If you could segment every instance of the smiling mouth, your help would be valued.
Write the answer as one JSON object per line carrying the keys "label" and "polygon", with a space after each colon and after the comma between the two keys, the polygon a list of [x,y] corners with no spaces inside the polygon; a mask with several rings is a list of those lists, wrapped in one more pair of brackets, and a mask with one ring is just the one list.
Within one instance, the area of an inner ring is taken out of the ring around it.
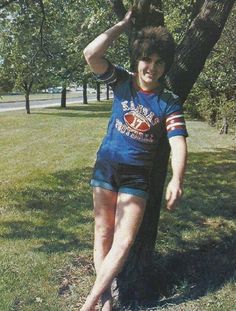
{"label": "smiling mouth", "polygon": [[148,73],[145,74],[151,78],[154,78],[154,74]]}

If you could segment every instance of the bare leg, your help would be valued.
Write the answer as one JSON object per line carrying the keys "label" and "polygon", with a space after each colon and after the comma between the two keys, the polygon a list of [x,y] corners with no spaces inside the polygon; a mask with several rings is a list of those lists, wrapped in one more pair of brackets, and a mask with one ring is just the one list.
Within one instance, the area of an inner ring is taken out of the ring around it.
{"label": "bare leg", "polygon": [[[100,188],[96,187],[93,192],[94,206],[95,223],[94,246],[94,261],[96,273],[97,274],[104,259],[111,247],[113,240],[114,231],[115,223],[115,212],[117,200],[117,193]],[[105,292],[101,295],[102,309],[104,311],[112,311],[112,303],[111,290],[110,285]]]}
{"label": "bare leg", "polygon": [[127,257],[130,249],[133,243],[142,220],[145,208],[146,203],[145,199],[131,195],[122,193],[119,193],[117,203],[116,209],[115,226],[114,236],[112,246],[110,250],[100,266],[95,282],[90,294],[81,310],[82,311],[92,311],[96,304],[99,298],[106,290],[111,283],[114,278],[119,272],[122,268]]}

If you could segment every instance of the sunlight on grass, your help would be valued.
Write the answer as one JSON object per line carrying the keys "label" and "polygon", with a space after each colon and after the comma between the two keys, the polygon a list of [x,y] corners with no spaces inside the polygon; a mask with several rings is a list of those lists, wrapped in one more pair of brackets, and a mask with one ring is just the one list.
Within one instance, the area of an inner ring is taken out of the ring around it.
{"label": "sunlight on grass", "polygon": [[[171,280],[172,284],[177,284],[172,289],[172,298],[165,299],[166,304],[164,310],[178,311],[207,310],[234,310],[235,304],[231,301],[236,295],[235,291],[236,243],[235,235],[236,231],[235,212],[236,192],[236,157],[234,139],[233,135],[223,136],[219,135],[215,129],[211,128],[206,123],[195,121],[188,121],[189,136],[188,141],[189,157],[184,188],[184,196],[175,213],[162,210],[158,237],[156,246],[160,268],[166,273],[165,278]],[[215,292],[218,296],[218,300],[212,299]]]}
{"label": "sunlight on grass", "polygon": [[[92,263],[93,222],[92,198],[89,183],[96,151],[105,132],[111,107],[110,103],[105,102],[64,109],[50,108],[34,111],[30,116],[22,112],[13,112],[0,115],[0,139],[1,151],[0,174],[0,210],[1,220],[0,233],[1,239],[0,254],[1,268],[0,291],[0,310],[5,311],[13,310],[36,311],[76,310],[76,305],[82,302],[90,287],[95,275]],[[228,296],[235,297],[235,286],[233,273],[236,265],[235,249],[236,245],[235,236],[236,230],[235,215],[236,161],[233,136],[222,136],[203,122],[188,121],[189,139],[189,162],[186,176],[184,197],[176,212],[172,213],[162,210],[158,237],[156,247],[158,254],[158,264],[166,274],[165,278],[172,287],[173,300],[159,305],[161,309],[190,311],[195,310],[233,310],[233,304],[229,302]],[[216,309],[213,309],[211,301],[215,301]]]}
{"label": "sunlight on grass", "polygon": [[2,277],[0,283],[1,299],[0,310],[66,310],[65,293],[69,292],[70,302],[76,304],[79,294],[84,293],[89,285],[88,280],[91,276],[85,276],[87,271],[82,264],[75,268],[81,281],[81,271],[85,271],[83,275],[83,281],[76,285],[76,295],[72,295],[73,286],[60,291],[61,270],[70,265],[80,255],[82,262],[86,260],[91,263],[93,224],[93,216],[91,194],[89,181],[97,147],[106,128],[107,120],[110,109],[110,104],[90,104],[89,106],[73,107],[64,110],[58,109],[50,109],[36,110],[29,116],[22,112],[6,113],[0,116],[1,126],[0,130],[1,148],[0,178],[1,248]]}

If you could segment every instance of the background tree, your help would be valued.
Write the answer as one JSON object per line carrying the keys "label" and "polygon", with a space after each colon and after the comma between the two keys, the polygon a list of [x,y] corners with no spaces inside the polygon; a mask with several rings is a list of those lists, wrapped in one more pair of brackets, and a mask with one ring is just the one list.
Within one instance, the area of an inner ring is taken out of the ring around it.
{"label": "background tree", "polygon": [[222,131],[226,132],[226,122],[231,129],[235,125],[236,119],[235,98],[236,92],[235,94],[236,79],[235,75],[236,65],[236,58],[235,56],[236,46],[233,29],[236,27],[236,8],[234,7],[224,29],[224,30],[220,39],[211,52],[203,70],[200,75],[197,83],[190,95],[189,99],[186,106],[187,112],[199,115],[208,121],[212,125],[222,126],[222,121],[224,120]]}
{"label": "background tree", "polygon": [[47,51],[41,48],[41,39],[42,19],[40,13],[42,8],[36,3],[33,7],[26,1],[21,1],[18,3],[14,3],[14,2],[7,6],[8,10],[1,12],[1,26],[3,30],[2,35],[2,42],[0,47],[0,51],[2,59],[1,71],[3,76],[8,77],[9,82],[14,84],[14,88],[24,92],[26,101],[26,112],[30,114],[29,96],[33,86],[40,81],[47,71],[47,58],[46,60]]}
{"label": "background tree", "polygon": [[25,93],[26,99],[26,108],[28,113],[30,112],[29,99],[29,95],[34,85],[36,89],[41,86],[62,86],[62,106],[66,106],[66,87],[76,79],[76,74],[81,68],[80,61],[81,57],[78,52],[83,47],[77,46],[76,37],[83,19],[82,12],[79,8],[82,1],[45,1],[41,0],[35,1],[29,1],[22,0],[6,2],[2,5],[0,25],[3,30],[2,43],[0,47],[0,54],[2,58],[1,72],[4,77],[8,77],[9,86],[14,80],[14,86]]}
{"label": "background tree", "polygon": [[49,64],[54,76],[54,83],[56,83],[62,87],[61,106],[66,108],[66,88],[72,83],[76,83],[79,75],[80,77],[83,73],[82,58],[82,47],[78,39],[79,32],[85,16],[84,3],[81,1],[72,1],[69,0],[65,1],[52,1],[44,3],[45,16],[44,39],[49,42],[48,46],[51,56]]}
{"label": "background tree", "polygon": [[[3,41],[4,43],[0,51],[3,61],[1,68],[2,76],[5,77],[4,85],[8,84],[10,91],[12,83],[17,87],[25,93],[27,110],[29,113],[29,95],[32,89],[38,89],[58,86],[62,86],[61,106],[66,107],[66,87],[72,83],[83,85],[84,103],[87,103],[87,84],[96,89],[96,84],[86,65],[83,55],[83,49],[89,40],[104,29],[109,27],[115,21],[115,14],[111,9],[107,10],[107,4],[103,1],[73,1],[69,0],[49,1],[40,0],[34,1],[18,0],[20,1],[6,1],[1,7],[0,24],[4,31]],[[112,49],[109,53],[109,57],[113,59],[118,63],[124,63],[128,64],[128,57],[126,52],[127,41],[127,37],[123,35],[116,44],[117,49],[119,47],[120,53],[116,53],[116,49]],[[100,87],[96,96],[100,99]],[[5,78],[9,75],[9,79]]]}

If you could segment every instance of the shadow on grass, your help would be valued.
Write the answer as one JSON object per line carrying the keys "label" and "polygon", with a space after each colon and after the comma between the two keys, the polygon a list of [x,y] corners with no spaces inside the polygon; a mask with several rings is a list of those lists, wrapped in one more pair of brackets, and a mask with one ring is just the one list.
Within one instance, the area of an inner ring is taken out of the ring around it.
{"label": "shadow on grass", "polygon": [[180,208],[174,213],[169,213],[163,210],[160,222],[158,240],[163,240],[167,248],[164,252],[160,250],[155,256],[157,285],[159,293],[166,297],[157,305],[162,306],[166,304],[180,304],[188,300],[193,300],[206,295],[219,289],[228,282],[236,279],[236,193],[235,189],[236,175],[236,156],[235,151],[229,150],[220,150],[219,152],[209,153],[190,153],[185,185],[185,194]]}
{"label": "shadow on grass", "polygon": [[78,251],[91,248],[92,239],[90,235],[92,220],[92,197],[89,184],[91,172],[91,167],[81,169],[77,169],[73,171],[60,171],[51,175],[47,175],[40,178],[25,188],[18,191],[12,191],[9,198],[15,202],[13,206],[21,215],[22,220],[14,221],[1,221],[5,232],[2,237],[8,239],[16,240],[23,239],[28,239],[37,240],[41,246],[35,248],[39,251],[50,253],[70,251],[74,249]]}
{"label": "shadow on grass", "polygon": [[[88,104],[81,106],[69,106],[65,108],[57,107],[49,107],[43,110],[43,112],[32,112],[32,114],[37,114],[50,115],[63,117],[67,117],[88,118],[100,118],[102,117],[107,118],[110,116],[111,110],[111,103],[110,101],[108,102],[103,102],[92,104]],[[49,112],[49,111],[53,111],[54,112]]]}
{"label": "shadow on grass", "polygon": [[[155,271],[152,271],[153,285],[166,298],[158,303],[158,307],[170,303],[178,305],[187,300],[193,300],[215,291],[236,276],[235,269],[236,265],[235,208],[235,185],[236,159],[235,152],[228,150],[220,150],[213,153],[195,153],[189,154],[189,163],[186,176],[185,189],[185,195],[180,208],[174,214],[163,211],[160,223],[158,240],[164,240],[163,251],[157,246],[160,250],[156,255],[156,262]],[[91,168],[88,167],[69,171],[61,171],[43,177],[17,192],[13,190],[10,195],[15,207],[21,211],[23,220],[19,221],[4,221],[6,232],[3,237],[7,239],[36,239],[40,241],[40,246],[34,246],[37,251],[49,253],[64,252],[73,250],[82,251],[92,248],[92,198],[89,183]]]}
{"label": "shadow on grass", "polygon": [[161,289],[166,298],[161,301],[158,305],[162,306],[166,304],[173,304],[177,305],[190,300],[194,300],[204,296],[210,293],[218,290],[228,282],[235,280],[236,276],[236,243],[235,232],[230,235],[226,236],[218,242],[209,241],[209,246],[205,243],[203,247],[199,242],[199,250],[195,249],[182,252],[177,252],[168,256],[160,257],[157,258],[157,267],[159,267],[159,278],[162,282]]}

